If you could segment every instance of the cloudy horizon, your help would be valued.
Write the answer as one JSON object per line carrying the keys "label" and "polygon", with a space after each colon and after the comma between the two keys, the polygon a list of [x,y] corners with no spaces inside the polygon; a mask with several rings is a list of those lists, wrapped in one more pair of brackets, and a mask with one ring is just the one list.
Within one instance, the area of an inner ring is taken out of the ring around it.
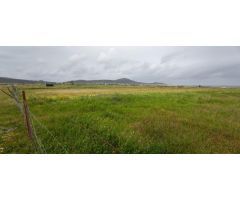
{"label": "cloudy horizon", "polygon": [[163,47],[95,47],[91,46],[87,47],[65,47],[61,46],[57,47],[36,47],[12,47],[0,47],[0,77],[5,77],[34,80],[41,80],[61,82],[73,80],[78,80],[82,79],[87,80],[128,78],[136,81],[147,82],[160,82],[168,84],[200,85],[240,85],[240,47]]}

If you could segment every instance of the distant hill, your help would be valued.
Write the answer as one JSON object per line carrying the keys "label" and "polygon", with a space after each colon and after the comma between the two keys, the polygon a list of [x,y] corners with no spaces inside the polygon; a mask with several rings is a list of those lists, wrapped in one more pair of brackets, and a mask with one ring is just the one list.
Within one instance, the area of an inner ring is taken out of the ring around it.
{"label": "distant hill", "polygon": [[[112,80],[76,80],[64,82],[63,83],[81,84],[90,84],[115,85],[165,85],[162,83],[156,83],[158,82],[152,83],[148,83],[138,82],[130,79],[124,78],[120,78],[122,79]],[[19,79],[10,78],[4,77],[0,77],[0,84],[29,84],[50,83],[54,83],[55,85],[55,82],[48,82],[40,80],[40,81],[31,80]]]}
{"label": "distant hill", "polygon": [[33,80],[19,79],[4,77],[0,77],[0,84],[40,84],[51,83],[55,84],[57,82],[51,82],[40,80],[39,81]]}
{"label": "distant hill", "polygon": [[149,84],[156,85],[167,85],[165,83],[155,82]]}
{"label": "distant hill", "polygon": [[0,83],[8,84],[12,84],[16,83],[21,84],[30,84],[39,83],[43,81],[35,81],[31,80],[17,79],[4,77],[0,77]]}
{"label": "distant hill", "polygon": [[125,78],[120,78],[122,79],[112,80],[77,80],[66,82],[68,83],[83,84],[123,84],[136,85],[143,84],[145,83],[138,82]]}

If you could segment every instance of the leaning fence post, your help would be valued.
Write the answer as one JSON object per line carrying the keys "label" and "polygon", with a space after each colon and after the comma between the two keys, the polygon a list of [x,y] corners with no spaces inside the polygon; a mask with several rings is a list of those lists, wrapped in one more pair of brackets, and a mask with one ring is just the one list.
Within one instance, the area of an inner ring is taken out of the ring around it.
{"label": "leaning fence post", "polygon": [[33,131],[30,119],[29,112],[28,104],[27,103],[25,91],[22,91],[23,103],[23,107],[25,122],[29,138],[32,140],[34,140],[33,133]]}

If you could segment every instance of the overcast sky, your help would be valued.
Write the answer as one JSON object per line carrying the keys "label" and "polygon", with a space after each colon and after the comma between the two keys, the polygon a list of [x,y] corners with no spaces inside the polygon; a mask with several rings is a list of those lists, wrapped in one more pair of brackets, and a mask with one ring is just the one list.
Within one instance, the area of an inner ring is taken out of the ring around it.
{"label": "overcast sky", "polygon": [[37,80],[60,81],[65,81],[83,79],[108,79],[129,78],[137,81],[150,82],[161,82],[169,84],[191,84],[214,85],[240,85],[240,47],[0,47],[0,77],[7,77]]}

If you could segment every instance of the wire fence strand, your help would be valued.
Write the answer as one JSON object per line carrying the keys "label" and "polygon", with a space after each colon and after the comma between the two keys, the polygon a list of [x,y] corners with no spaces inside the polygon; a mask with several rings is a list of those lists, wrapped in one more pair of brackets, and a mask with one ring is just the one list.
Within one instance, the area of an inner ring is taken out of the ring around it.
{"label": "wire fence strand", "polygon": [[65,153],[69,153],[68,152],[64,145],[62,145],[53,133],[41,122],[40,121],[34,114],[30,112],[30,114],[32,118],[32,119],[36,121],[40,127],[42,127],[51,137],[52,135],[53,140],[58,144]]}
{"label": "wire fence strand", "polygon": [[[65,146],[61,144],[54,134],[50,131],[49,130],[31,111],[28,107],[27,111],[30,117],[30,121],[33,129],[33,133],[35,141],[34,141],[36,145],[39,152],[42,153],[47,153],[46,149],[43,144],[36,131],[36,126],[35,122],[43,129],[45,130],[47,134],[49,134],[60,148],[66,153],[68,153],[68,152]],[[5,91],[1,89],[1,91],[12,99],[13,99],[21,114],[24,116],[23,103],[19,98],[20,94],[19,90],[13,85],[10,86],[12,87],[7,87],[8,92],[5,92]]]}

